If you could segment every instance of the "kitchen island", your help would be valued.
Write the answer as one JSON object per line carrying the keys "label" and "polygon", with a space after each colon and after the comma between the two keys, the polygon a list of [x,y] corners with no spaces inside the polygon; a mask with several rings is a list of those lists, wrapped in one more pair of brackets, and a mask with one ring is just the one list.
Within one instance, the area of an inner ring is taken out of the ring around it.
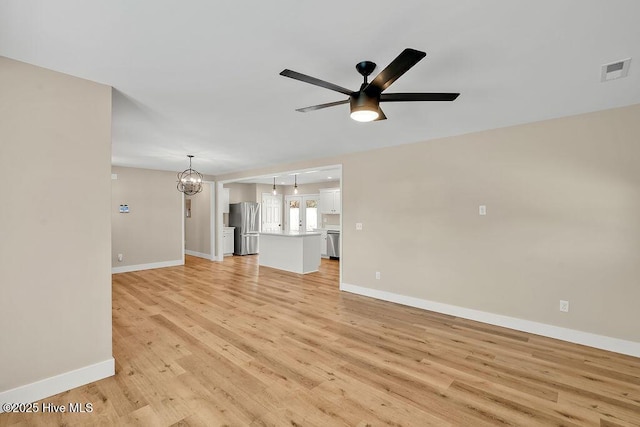
{"label": "kitchen island", "polygon": [[304,274],[318,271],[320,264],[320,246],[321,232],[314,232],[277,231],[275,232],[260,232],[260,241],[259,265],[283,270],[300,274]]}

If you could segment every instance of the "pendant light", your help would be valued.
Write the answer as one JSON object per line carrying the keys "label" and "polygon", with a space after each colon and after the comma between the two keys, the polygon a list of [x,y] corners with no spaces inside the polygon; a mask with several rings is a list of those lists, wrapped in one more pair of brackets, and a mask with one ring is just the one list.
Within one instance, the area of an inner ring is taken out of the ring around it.
{"label": "pendant light", "polygon": [[192,161],[193,155],[188,155],[189,161],[189,168],[180,173],[177,174],[178,179],[177,190],[189,196],[194,195],[202,191],[203,187],[202,188],[203,175],[197,171],[192,168]]}
{"label": "pendant light", "polygon": [[277,195],[276,186],[276,181],[275,183],[276,178],[274,176],[273,181],[273,188],[272,193],[274,196]]}
{"label": "pendant light", "polygon": [[297,178],[297,174],[295,174],[294,177],[294,194],[298,194]]}

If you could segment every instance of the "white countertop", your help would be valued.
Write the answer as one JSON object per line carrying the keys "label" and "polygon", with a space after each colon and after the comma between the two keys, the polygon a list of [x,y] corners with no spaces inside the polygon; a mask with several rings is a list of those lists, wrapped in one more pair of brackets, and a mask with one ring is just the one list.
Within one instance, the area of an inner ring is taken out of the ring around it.
{"label": "white countertop", "polygon": [[284,230],[286,231],[275,231],[263,232],[265,231],[258,233],[261,235],[268,235],[288,237],[300,237],[317,235],[321,235],[321,233],[320,232],[292,231],[288,231]]}
{"label": "white countertop", "polygon": [[319,228],[314,229],[314,230],[319,231],[340,231],[340,226],[338,225],[326,225],[326,226]]}

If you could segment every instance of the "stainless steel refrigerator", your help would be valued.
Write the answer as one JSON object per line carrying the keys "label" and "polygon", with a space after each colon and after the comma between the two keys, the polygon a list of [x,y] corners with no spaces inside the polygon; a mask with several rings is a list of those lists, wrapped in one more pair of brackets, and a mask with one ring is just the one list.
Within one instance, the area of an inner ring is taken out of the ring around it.
{"label": "stainless steel refrigerator", "polygon": [[240,255],[258,254],[259,246],[259,204],[255,202],[242,202],[229,205],[229,226],[235,227],[234,234],[234,255]]}

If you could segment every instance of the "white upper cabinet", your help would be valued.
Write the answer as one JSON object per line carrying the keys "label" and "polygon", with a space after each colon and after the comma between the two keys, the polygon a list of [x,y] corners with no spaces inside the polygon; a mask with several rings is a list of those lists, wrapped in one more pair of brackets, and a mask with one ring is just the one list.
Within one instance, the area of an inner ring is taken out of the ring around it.
{"label": "white upper cabinet", "polygon": [[319,189],[320,199],[320,212],[323,214],[341,214],[341,193],[339,188],[334,189]]}

